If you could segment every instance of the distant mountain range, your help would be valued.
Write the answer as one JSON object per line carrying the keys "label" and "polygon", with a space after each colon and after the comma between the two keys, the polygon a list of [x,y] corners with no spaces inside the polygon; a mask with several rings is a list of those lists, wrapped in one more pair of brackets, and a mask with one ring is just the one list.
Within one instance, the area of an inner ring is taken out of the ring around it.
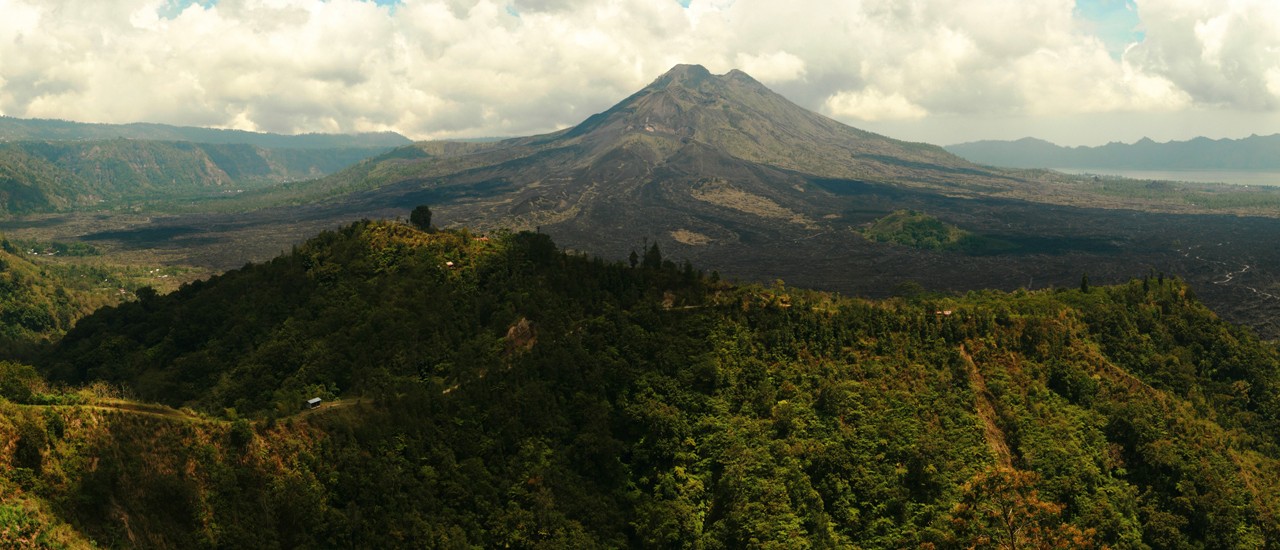
{"label": "distant mountain range", "polygon": [[0,142],[0,215],[63,210],[125,199],[160,199],[177,196],[223,192],[231,193],[298,179],[321,177],[364,159],[386,151],[386,147],[354,147],[273,149],[244,144],[218,144],[112,139],[88,141],[34,141]]}
{"label": "distant mountain range", "polygon": [[182,141],[213,144],[244,144],[267,148],[319,149],[342,148],[390,148],[408,144],[412,141],[398,133],[387,132],[344,134],[314,134],[287,135],[236,130],[177,126],[149,123],[112,124],[86,123],[60,120],[40,119],[28,119],[0,116],[0,141],[48,140],[53,141],[80,140],[98,140],[118,138],[158,141]]}
{"label": "distant mountain range", "polygon": [[1094,147],[1065,147],[1035,138],[1025,138],[1014,141],[978,141],[947,146],[947,150],[972,162],[987,165],[1020,168],[1101,168],[1146,170],[1280,170],[1280,134],[1266,136],[1252,136],[1240,139],[1211,139],[1200,137],[1190,140],[1161,143],[1145,138],[1132,144],[1115,143]]}
{"label": "distant mountain range", "polygon": [[285,135],[140,123],[121,125],[0,117],[0,215],[63,210],[125,199],[154,199],[222,191],[230,192],[300,179],[318,178],[411,141],[395,133]]}

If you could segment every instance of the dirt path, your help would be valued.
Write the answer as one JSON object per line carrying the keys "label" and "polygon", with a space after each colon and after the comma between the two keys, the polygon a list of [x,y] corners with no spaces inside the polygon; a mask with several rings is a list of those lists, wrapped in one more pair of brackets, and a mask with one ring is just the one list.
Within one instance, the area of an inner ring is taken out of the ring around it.
{"label": "dirt path", "polygon": [[117,399],[103,399],[84,406],[93,409],[122,411],[167,418],[194,420],[208,420],[208,418],[157,404],[141,403]]}
{"label": "dirt path", "polygon": [[987,388],[985,381],[972,357],[963,344],[958,349],[965,362],[969,381],[975,395],[976,411],[983,426],[983,435],[996,458],[999,465],[1008,468],[1012,468],[1012,459],[1005,435],[996,422],[996,415],[994,407],[991,402],[991,395]]}
{"label": "dirt path", "polygon": [[121,412],[171,420],[203,422],[227,422],[222,420],[175,409],[164,405],[145,403],[139,403],[121,399],[98,399],[88,403],[72,405],[18,405],[23,407],[62,408],[74,408],[107,412]]}
{"label": "dirt path", "polygon": [[[120,399],[99,399],[89,403],[76,405],[19,405],[27,407],[73,407],[83,409],[111,412],[121,412],[174,420],[223,423],[229,420],[201,415],[158,404],[136,402]],[[363,400],[334,400],[322,403],[318,408],[303,410],[292,417],[304,417],[312,414],[349,407],[363,402]]]}
{"label": "dirt path", "polygon": [[315,408],[310,409],[306,409],[292,416],[293,417],[303,417],[318,413],[349,407],[366,402],[366,400],[358,399],[353,400],[349,399],[337,399],[323,402]]}

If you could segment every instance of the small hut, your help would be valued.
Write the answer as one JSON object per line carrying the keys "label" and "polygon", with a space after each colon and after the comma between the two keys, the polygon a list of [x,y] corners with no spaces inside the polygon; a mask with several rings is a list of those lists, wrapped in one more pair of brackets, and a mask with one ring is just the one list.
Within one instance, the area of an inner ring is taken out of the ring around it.
{"label": "small hut", "polygon": [[314,397],[307,400],[306,403],[306,409],[315,409],[319,407],[322,401],[322,399],[318,397]]}

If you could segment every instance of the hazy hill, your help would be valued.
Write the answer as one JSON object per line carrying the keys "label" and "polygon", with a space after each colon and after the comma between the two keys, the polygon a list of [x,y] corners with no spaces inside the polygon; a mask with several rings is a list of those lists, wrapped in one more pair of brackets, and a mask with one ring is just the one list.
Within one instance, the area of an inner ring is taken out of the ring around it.
{"label": "hazy hill", "polygon": [[28,141],[0,142],[0,215],[31,212],[63,210],[125,199],[155,199],[185,195],[233,193],[291,180],[319,177],[383,152],[385,148],[350,147],[330,148],[269,149],[241,143],[218,144],[120,139],[101,141]]}
{"label": "hazy hill", "polygon": [[287,135],[233,130],[177,126],[148,123],[116,124],[103,124],[44,119],[28,119],[0,116],[0,141],[93,141],[120,138],[153,141],[181,141],[214,144],[244,144],[267,148],[309,149],[362,148],[389,148],[408,144],[411,140],[393,132],[342,134],[313,134]]}
{"label": "hazy hill", "polygon": [[[1219,321],[1177,280],[1151,277],[1112,287],[871,302],[790,288],[726,285],[648,249],[634,267],[560,253],[544,234],[424,233],[402,224],[363,222],[317,237],[280,258],[91,315],[38,363],[55,381],[119,383],[143,398],[207,411],[203,416],[150,405],[100,400],[64,407],[0,404],[0,438],[16,442],[0,454],[0,485],[20,488],[42,504],[5,515],[20,526],[47,511],[103,546],[233,547],[332,546],[744,547],[755,545],[887,548],[919,547],[964,548],[984,540],[1034,547],[1259,547],[1280,535],[1280,384],[1280,353],[1248,332]],[[298,414],[303,398],[344,398],[328,409]],[[986,514],[991,508],[1015,511],[999,525]],[[9,378],[32,383],[21,368]]]}
{"label": "hazy hill", "polygon": [[1148,170],[1280,170],[1280,134],[1268,136],[1252,136],[1240,139],[1211,139],[1200,137],[1190,140],[1159,143],[1146,138],[1131,144],[1115,143],[1093,147],[1064,147],[1034,138],[1025,138],[1014,141],[980,141],[947,146],[947,150],[971,161],[985,165],[1030,168],[1102,168]]}

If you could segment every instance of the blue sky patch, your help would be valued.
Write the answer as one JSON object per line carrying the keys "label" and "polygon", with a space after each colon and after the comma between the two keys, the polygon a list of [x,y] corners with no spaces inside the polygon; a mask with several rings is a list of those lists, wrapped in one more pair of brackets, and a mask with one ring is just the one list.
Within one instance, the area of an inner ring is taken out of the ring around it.
{"label": "blue sky patch", "polygon": [[1074,14],[1086,31],[1098,37],[1106,46],[1108,51],[1113,57],[1118,59],[1129,44],[1142,41],[1145,35],[1141,28],[1141,23],[1134,0],[1076,0]]}
{"label": "blue sky patch", "polygon": [[[158,14],[165,19],[174,19],[183,11],[193,4],[208,8],[217,4],[219,0],[167,0],[158,10]],[[390,6],[393,14],[396,6],[400,4],[402,0],[363,0],[361,1],[371,2],[380,6]]]}
{"label": "blue sky patch", "polygon": [[168,0],[159,8],[158,13],[162,18],[169,19],[174,19],[183,11],[192,4],[197,4],[206,8],[217,4],[217,0]]}

